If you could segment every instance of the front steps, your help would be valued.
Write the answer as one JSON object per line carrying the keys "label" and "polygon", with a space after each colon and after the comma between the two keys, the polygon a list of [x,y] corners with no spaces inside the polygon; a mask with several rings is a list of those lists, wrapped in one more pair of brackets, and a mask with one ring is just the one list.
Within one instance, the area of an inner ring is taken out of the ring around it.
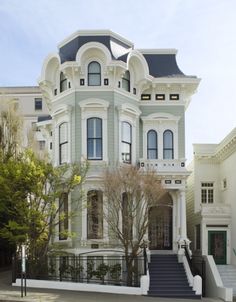
{"label": "front steps", "polygon": [[151,254],[151,261],[149,265],[150,284],[148,294],[150,296],[162,297],[177,298],[202,299],[200,295],[196,295],[195,293],[189,285],[184,268],[183,264],[178,262],[177,255],[165,254]]}
{"label": "front steps", "polygon": [[233,288],[233,296],[236,296],[236,266],[234,265],[217,265],[217,268],[221,277],[224,287],[229,288]]}

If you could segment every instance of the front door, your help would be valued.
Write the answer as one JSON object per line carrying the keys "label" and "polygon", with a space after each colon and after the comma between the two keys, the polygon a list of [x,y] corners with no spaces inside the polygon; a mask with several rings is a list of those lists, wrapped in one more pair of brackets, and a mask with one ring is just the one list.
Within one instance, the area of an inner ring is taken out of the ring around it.
{"label": "front door", "polygon": [[213,256],[216,264],[226,264],[226,237],[227,239],[226,231],[208,231],[208,254]]}
{"label": "front door", "polygon": [[172,249],[172,207],[167,205],[160,205],[162,206],[158,206],[150,208],[149,213],[149,239],[150,243],[149,248],[152,250],[168,250]]}

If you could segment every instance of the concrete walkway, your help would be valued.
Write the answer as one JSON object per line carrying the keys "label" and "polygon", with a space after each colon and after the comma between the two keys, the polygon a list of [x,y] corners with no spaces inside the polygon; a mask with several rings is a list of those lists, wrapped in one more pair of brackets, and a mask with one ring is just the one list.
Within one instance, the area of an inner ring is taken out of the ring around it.
{"label": "concrete walkway", "polygon": [[[142,296],[123,295],[111,294],[94,293],[82,292],[68,291],[58,290],[36,289],[27,289],[27,296],[22,298],[21,297],[20,288],[12,287],[10,283],[11,283],[11,274],[10,270],[5,272],[0,272],[0,301],[12,301],[16,302],[20,301],[37,302],[93,302],[127,302],[173,302],[173,299],[161,298],[157,298]],[[203,298],[202,301],[207,302],[223,302],[220,300],[207,298]],[[196,300],[184,299],[175,299],[176,302],[196,302]]]}

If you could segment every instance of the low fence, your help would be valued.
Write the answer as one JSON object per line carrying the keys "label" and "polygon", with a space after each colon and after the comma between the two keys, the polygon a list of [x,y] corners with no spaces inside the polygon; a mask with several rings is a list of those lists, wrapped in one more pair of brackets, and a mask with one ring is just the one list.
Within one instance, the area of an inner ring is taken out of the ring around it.
{"label": "low fence", "polygon": [[[145,274],[145,266],[143,257],[138,257],[133,260],[130,266],[128,275],[126,261],[124,256],[109,256],[78,255],[74,256],[49,256],[44,259],[40,259],[40,262],[36,260],[26,260],[26,273],[27,279],[33,279],[46,280],[61,281],[89,283],[124,286],[140,287],[140,277]],[[20,260],[15,260],[13,263],[13,280],[21,277],[21,264]]]}

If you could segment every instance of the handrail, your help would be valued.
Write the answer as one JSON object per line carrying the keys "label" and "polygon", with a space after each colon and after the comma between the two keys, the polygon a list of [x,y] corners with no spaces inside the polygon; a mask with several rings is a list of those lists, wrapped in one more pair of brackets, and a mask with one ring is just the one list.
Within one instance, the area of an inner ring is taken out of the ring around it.
{"label": "handrail", "polygon": [[194,274],[195,276],[194,271],[192,263],[192,260],[190,255],[186,244],[185,243],[184,249],[186,258],[190,268],[191,272],[194,277]]}
{"label": "handrail", "polygon": [[147,275],[147,269],[148,261],[147,256],[146,247],[144,244],[143,250],[144,264],[144,274]]}

